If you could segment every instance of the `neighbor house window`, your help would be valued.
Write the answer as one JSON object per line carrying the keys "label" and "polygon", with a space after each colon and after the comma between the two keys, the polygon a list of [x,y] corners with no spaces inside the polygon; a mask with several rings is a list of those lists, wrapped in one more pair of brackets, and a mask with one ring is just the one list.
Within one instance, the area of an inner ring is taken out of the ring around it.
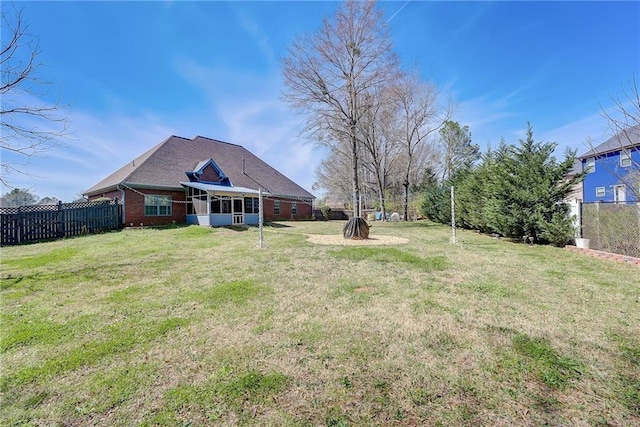
{"label": "neighbor house window", "polygon": [[586,160],[585,171],[586,173],[590,173],[595,172],[595,158],[589,158]]}
{"label": "neighbor house window", "polygon": [[605,187],[603,186],[601,187],[596,187],[596,197],[604,197],[605,195]]}
{"label": "neighbor house window", "polygon": [[629,151],[627,150],[622,150],[620,156],[620,166],[623,167],[627,167],[631,166],[631,156]]}
{"label": "neighbor house window", "polygon": [[274,200],[274,215],[280,215],[281,207],[281,202],[280,200],[276,200],[275,202]]}
{"label": "neighbor house window", "polygon": [[297,203],[292,203],[291,211],[292,215],[297,215]]}
{"label": "neighbor house window", "polygon": [[172,216],[172,197],[164,195],[145,195],[145,216]]}

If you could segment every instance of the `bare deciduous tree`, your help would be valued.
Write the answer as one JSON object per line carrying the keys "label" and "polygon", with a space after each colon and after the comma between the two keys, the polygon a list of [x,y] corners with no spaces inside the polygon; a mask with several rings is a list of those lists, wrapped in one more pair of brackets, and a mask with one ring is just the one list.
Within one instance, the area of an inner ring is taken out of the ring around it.
{"label": "bare deciduous tree", "polygon": [[317,181],[314,187],[326,189],[331,194],[341,203],[347,203],[352,201],[352,190],[349,173],[351,163],[350,158],[343,153],[332,151],[327,158],[323,159],[316,171]]}
{"label": "bare deciduous tree", "polygon": [[284,98],[291,106],[307,116],[307,130],[316,136],[318,141],[333,147],[346,144],[351,151],[354,217],[359,213],[359,189],[358,162],[359,148],[357,130],[363,107],[363,97],[374,88],[383,85],[394,78],[397,73],[397,57],[393,52],[391,42],[383,15],[373,1],[347,1],[340,5],[333,19],[325,18],[320,29],[313,33],[304,35],[292,43],[288,50],[288,56],[282,60],[282,71],[286,88]]}
{"label": "bare deciduous tree", "polygon": [[404,179],[402,184],[404,188],[403,208],[404,212],[404,219],[408,221],[408,209],[410,181],[412,171],[415,165],[414,161],[415,155],[421,145],[425,143],[431,134],[437,131],[450,116],[450,107],[444,108],[439,99],[439,92],[434,84],[422,82],[415,74],[406,75],[393,86],[393,96],[399,107],[398,120],[400,133],[399,138],[405,160]]}
{"label": "bare deciduous tree", "polygon": [[49,91],[53,86],[53,82],[38,77],[38,70],[43,64],[37,60],[40,52],[37,37],[30,35],[21,10],[4,6],[1,11],[2,37],[0,56],[0,96],[1,100],[0,115],[1,123],[0,149],[2,153],[0,182],[10,187],[7,177],[11,173],[20,173],[27,174],[26,165],[31,158],[49,150],[57,144],[57,138],[65,134],[68,128],[68,118],[61,114],[65,106],[59,94],[51,104],[40,99],[47,96]]}
{"label": "bare deciduous tree", "polygon": [[378,196],[383,222],[386,218],[386,210],[385,191],[390,183],[390,177],[393,165],[401,149],[398,143],[396,125],[397,107],[390,95],[389,86],[376,89],[366,97],[367,108],[363,109],[358,128],[358,134],[363,150],[363,160],[362,164],[369,177],[374,178],[372,183],[370,178],[366,183],[373,186]]}

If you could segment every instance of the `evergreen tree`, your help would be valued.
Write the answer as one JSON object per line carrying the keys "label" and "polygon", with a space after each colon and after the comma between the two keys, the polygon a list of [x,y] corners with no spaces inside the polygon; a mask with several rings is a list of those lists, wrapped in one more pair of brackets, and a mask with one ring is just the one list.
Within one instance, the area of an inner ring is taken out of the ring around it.
{"label": "evergreen tree", "polygon": [[575,177],[567,181],[565,177],[572,168],[576,152],[567,152],[563,161],[559,162],[552,156],[557,144],[549,142],[534,142],[532,126],[528,124],[526,140],[519,140],[519,146],[508,146],[500,150],[497,157],[496,179],[492,181],[490,189],[494,195],[487,205],[487,226],[508,237],[517,238],[526,237],[535,242],[544,241],[560,245],[570,241],[573,236],[571,228],[571,220],[568,216],[568,205],[564,202],[572,187],[580,177]]}

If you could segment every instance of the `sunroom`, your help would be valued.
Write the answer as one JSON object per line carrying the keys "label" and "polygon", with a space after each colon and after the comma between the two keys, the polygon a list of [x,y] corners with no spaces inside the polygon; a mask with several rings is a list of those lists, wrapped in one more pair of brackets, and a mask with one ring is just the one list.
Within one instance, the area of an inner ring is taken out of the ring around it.
{"label": "sunroom", "polygon": [[180,184],[187,189],[187,206],[186,223],[205,226],[254,225],[259,224],[259,191],[248,188],[217,184],[197,182],[181,182]]}

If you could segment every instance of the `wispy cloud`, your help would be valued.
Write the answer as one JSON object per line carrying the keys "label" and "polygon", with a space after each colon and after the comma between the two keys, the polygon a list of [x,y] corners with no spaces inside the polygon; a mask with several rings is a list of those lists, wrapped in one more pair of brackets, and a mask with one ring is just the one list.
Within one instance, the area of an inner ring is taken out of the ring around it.
{"label": "wispy cloud", "polygon": [[243,11],[238,11],[238,18],[244,30],[251,35],[267,60],[272,63],[277,62],[277,56],[270,44],[268,36],[261,30],[260,26]]}
{"label": "wispy cloud", "polygon": [[454,120],[458,121],[463,125],[469,126],[474,142],[483,146],[487,144],[496,145],[501,137],[509,138],[515,135],[519,127],[514,129],[511,124],[512,120],[523,116],[521,112],[517,111],[509,101],[511,94],[504,97],[496,99],[492,99],[486,96],[466,100],[461,102]]}
{"label": "wispy cloud", "polygon": [[591,144],[599,144],[610,137],[610,130],[605,119],[598,113],[580,118],[557,128],[548,130],[541,133],[538,139],[558,143],[556,154],[561,154],[567,149],[575,149],[578,155],[582,154],[588,151],[592,148]]}
{"label": "wispy cloud", "polygon": [[276,73],[276,69],[270,74],[261,75],[239,71],[232,74],[227,71],[201,65],[198,61],[184,59],[178,62],[180,74],[206,96],[213,114],[220,123],[220,127],[212,137],[218,138],[242,145],[306,189],[310,191],[315,179],[313,173],[320,160],[314,154],[313,146],[307,143],[301,135],[302,123],[298,116],[294,115],[280,98],[281,88],[280,76]]}

